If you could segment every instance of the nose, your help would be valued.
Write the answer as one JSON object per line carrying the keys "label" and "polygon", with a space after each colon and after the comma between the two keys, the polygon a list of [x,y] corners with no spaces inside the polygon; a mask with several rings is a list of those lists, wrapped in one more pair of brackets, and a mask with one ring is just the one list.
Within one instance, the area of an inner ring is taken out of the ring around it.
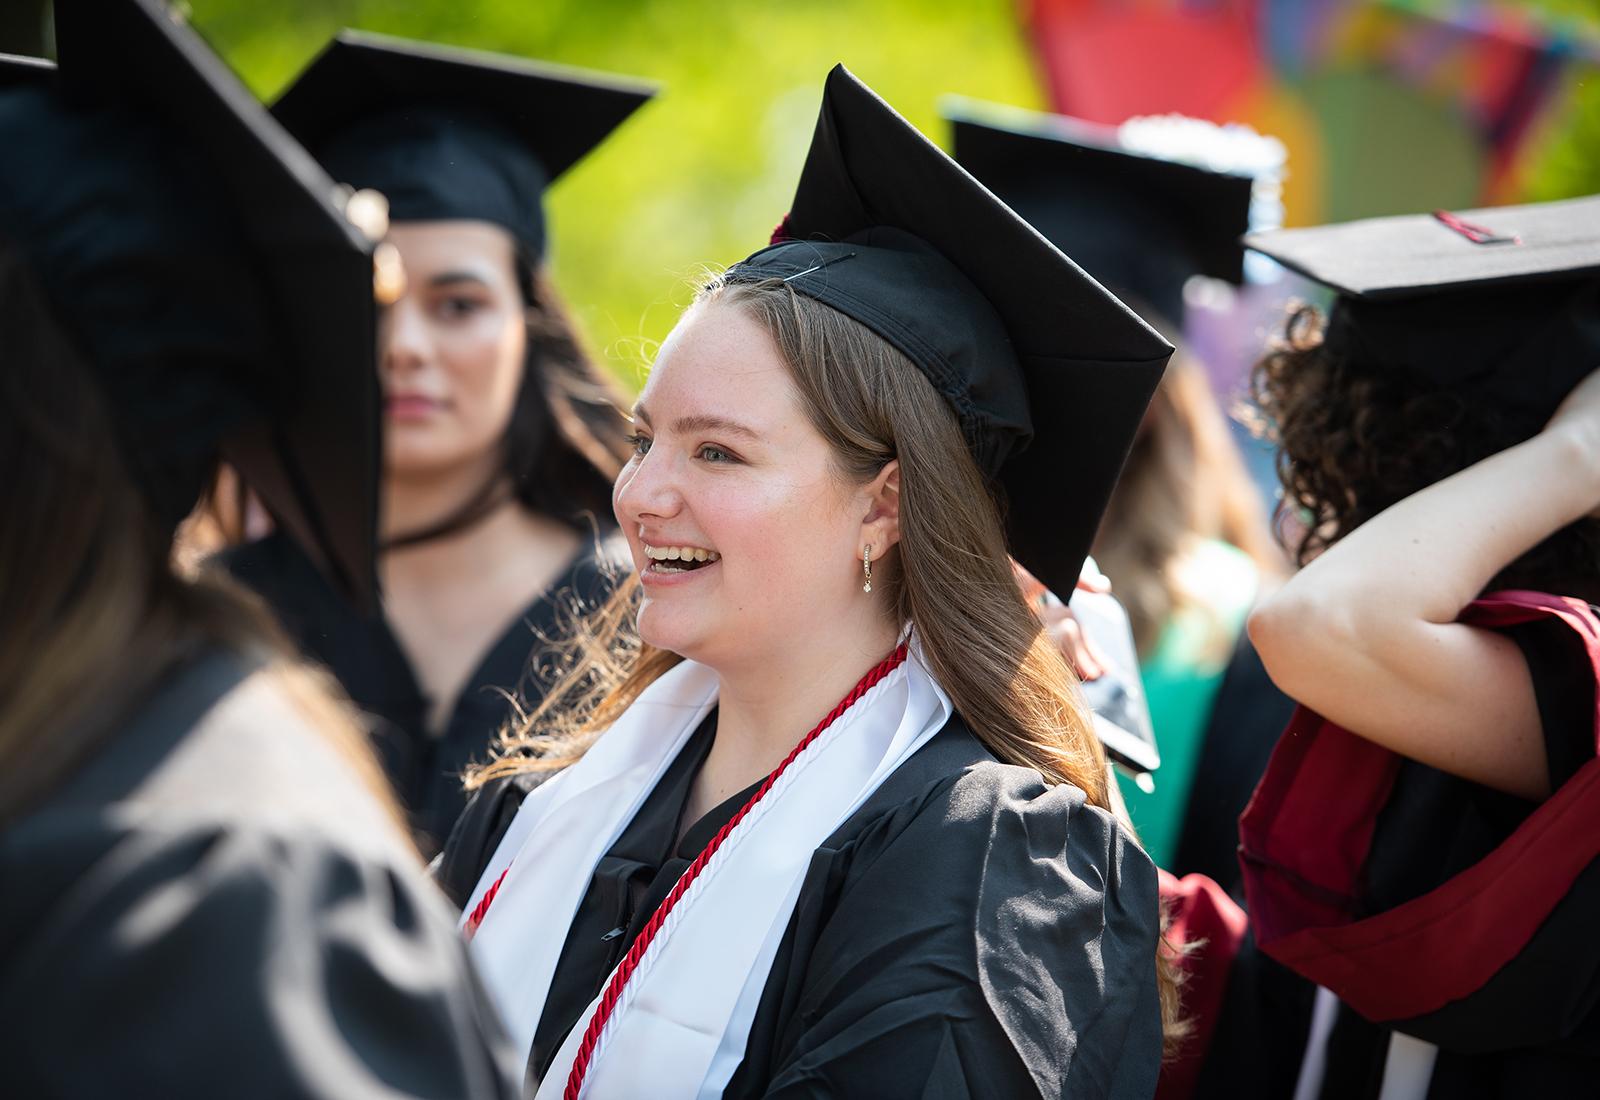
{"label": "nose", "polygon": [[684,506],[678,482],[678,473],[670,455],[658,443],[645,454],[630,461],[619,474],[613,491],[613,510],[618,522],[625,530],[636,531],[640,526],[676,516]]}
{"label": "nose", "polygon": [[380,366],[384,374],[401,373],[417,369],[429,361],[432,349],[428,326],[420,306],[411,295],[405,295],[383,312],[379,327]]}

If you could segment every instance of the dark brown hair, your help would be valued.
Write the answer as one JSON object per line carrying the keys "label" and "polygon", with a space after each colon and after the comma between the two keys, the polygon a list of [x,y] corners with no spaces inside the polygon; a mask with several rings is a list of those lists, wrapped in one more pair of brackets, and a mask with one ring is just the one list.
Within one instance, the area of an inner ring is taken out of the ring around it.
{"label": "dark brown hair", "polygon": [[[1285,492],[1277,510],[1280,536],[1301,565],[1378,513],[1419,490],[1530,437],[1541,427],[1462,392],[1330,353],[1323,343],[1325,319],[1316,307],[1291,305],[1283,330],[1253,371],[1250,389],[1266,432],[1278,446],[1277,468]],[[1600,520],[1584,519],[1555,533],[1500,571],[1487,588],[1530,588],[1600,600]]]}

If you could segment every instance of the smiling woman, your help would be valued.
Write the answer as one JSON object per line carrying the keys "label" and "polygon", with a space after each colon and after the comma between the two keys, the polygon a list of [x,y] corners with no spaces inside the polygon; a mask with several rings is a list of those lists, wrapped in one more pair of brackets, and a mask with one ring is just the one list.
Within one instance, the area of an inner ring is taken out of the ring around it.
{"label": "smiling woman", "polygon": [[[836,467],[833,451],[806,415],[801,393],[771,333],[756,316],[708,298],[690,312],[664,343],[635,411],[635,455],[617,479],[613,503],[642,584],[637,625],[644,643],[722,669],[768,660],[789,639],[809,637],[829,623],[850,644],[811,654],[804,677],[838,681],[838,666],[857,671],[893,648],[898,627],[861,596],[860,547],[872,545],[883,557],[897,538],[898,469],[892,464],[859,486]],[[683,569],[681,548],[719,555],[711,568]],[[779,743],[801,718],[777,725]],[[709,794],[738,790],[708,779]],[[719,719],[726,730],[731,711],[725,702]],[[780,760],[789,744],[770,745]],[[724,743],[749,743],[750,737],[729,738]],[[822,561],[837,567],[819,572]]]}
{"label": "smiling woman", "polygon": [[526,675],[530,656],[573,608],[598,603],[611,583],[596,540],[608,525],[609,484],[627,454],[615,387],[586,355],[541,265],[546,235],[540,202],[542,190],[649,97],[649,90],[606,78],[346,32],[312,63],[273,109],[338,179],[389,196],[392,245],[405,270],[406,289],[382,314],[379,329],[384,475],[380,494],[382,613],[365,617],[335,595],[290,541],[279,534],[229,553],[226,568],[264,596],[305,652],[327,665],[373,722],[379,756],[428,848],[444,842],[464,802],[458,775],[485,752],[520,690],[528,706],[538,701],[539,683]]}
{"label": "smiling woman", "polygon": [[[1106,766],[1069,670],[1020,596],[1007,548],[1052,586],[1071,592],[1105,498],[1170,348],[841,68],[829,76],[818,133],[781,239],[706,286],[663,345],[636,409],[634,453],[616,481],[612,504],[637,572],[590,624],[542,710],[504,742],[444,855],[442,879],[467,904],[463,927],[542,1096],[925,1096],[932,1092],[1101,1097],[1149,1096],[1174,1005],[1160,959],[1155,869],[1107,805]],[[1095,440],[1058,429],[1067,400],[1094,396]],[[1029,303],[1072,301],[1071,332]]]}

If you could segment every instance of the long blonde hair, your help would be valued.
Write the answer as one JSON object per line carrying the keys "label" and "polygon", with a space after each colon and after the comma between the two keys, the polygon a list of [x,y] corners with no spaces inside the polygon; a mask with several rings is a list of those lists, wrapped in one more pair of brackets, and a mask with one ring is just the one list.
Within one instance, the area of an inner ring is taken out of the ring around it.
{"label": "long blonde hair", "polygon": [[1169,617],[1186,609],[1203,606],[1205,594],[1183,582],[1180,566],[1186,553],[1202,540],[1221,540],[1245,552],[1265,576],[1276,576],[1285,570],[1285,561],[1273,542],[1262,497],[1249,477],[1202,368],[1181,348],[1168,366],[1110,502],[1094,546],[1096,562],[1113,583],[1115,593],[1127,611],[1139,653],[1148,657]]}
{"label": "long blonde hair", "polygon": [[[1109,809],[1106,761],[1071,670],[1022,598],[1009,564],[999,509],[964,442],[954,412],[905,356],[855,320],[797,293],[780,280],[734,285],[717,278],[702,290],[693,309],[718,304],[743,310],[771,334],[800,391],[810,421],[831,446],[838,475],[848,484],[866,483],[894,458],[900,462],[900,540],[893,554],[894,568],[874,570],[874,589],[919,638],[930,669],[980,742],[1002,762],[1033,768],[1052,784],[1073,784],[1096,806]],[[498,776],[560,768],[572,762],[646,687],[681,659],[640,641],[632,625],[638,590],[637,577],[626,580],[599,613],[577,624],[576,639],[542,670],[550,687],[540,708],[513,721],[498,743],[496,759],[469,774],[468,785],[476,787]],[[1158,958],[1164,1018],[1170,1026],[1176,1015],[1176,991],[1167,958]]]}

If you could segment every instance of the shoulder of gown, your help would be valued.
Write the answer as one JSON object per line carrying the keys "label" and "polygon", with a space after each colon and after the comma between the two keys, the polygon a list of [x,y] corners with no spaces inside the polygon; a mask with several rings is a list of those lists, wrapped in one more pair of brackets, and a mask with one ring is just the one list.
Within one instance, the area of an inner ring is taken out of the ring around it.
{"label": "shoulder of gown", "polygon": [[[394,817],[368,790],[358,764],[320,734],[294,697],[265,672],[245,673],[212,656],[176,678],[62,788],[0,835],[0,1027],[8,1037],[8,1087],[40,1097],[96,1094],[114,1078],[121,1094],[176,1096],[513,1096],[519,1074],[453,928],[448,909],[427,882]],[[197,721],[176,731],[171,720],[187,708],[201,712]],[[172,697],[200,694],[174,710]]]}
{"label": "shoulder of gown", "polygon": [[1471,1053],[1538,1048],[1600,1054],[1600,951],[1592,931],[1592,915],[1600,904],[1600,760],[1596,760],[1596,685],[1600,675],[1600,617],[1582,601],[1530,592],[1493,593],[1469,607],[1462,620],[1509,634],[1529,660],[1555,790],[1543,804],[1525,802],[1400,758],[1301,708],[1284,734],[1240,828],[1250,915],[1263,951],[1332,991],[1361,1015],[1455,1051]]}
{"label": "shoulder of gown", "polygon": [[[773,972],[767,992],[786,1004],[763,1007],[776,1022],[770,1051],[756,1057],[743,1078],[764,1077],[767,1096],[1016,1096],[1145,1097],[1153,1090],[1162,1052],[1155,963],[1159,921],[1156,870],[1129,833],[1074,786],[1048,786],[1036,771],[979,758],[955,774],[932,778],[880,810],[871,803],[816,854],[786,939],[794,958],[787,973]],[[798,991],[774,990],[774,979]]]}
{"label": "shoulder of gown", "polygon": [[275,531],[253,541],[221,550],[206,560],[204,568],[227,576],[256,592],[274,608],[311,604],[318,607],[344,607],[343,600],[297,543],[283,531]]}
{"label": "shoulder of gown", "polygon": [[458,909],[464,908],[489,862],[528,794],[553,773],[531,772],[494,778],[473,792],[455,823],[439,856],[430,867],[436,884]]}

